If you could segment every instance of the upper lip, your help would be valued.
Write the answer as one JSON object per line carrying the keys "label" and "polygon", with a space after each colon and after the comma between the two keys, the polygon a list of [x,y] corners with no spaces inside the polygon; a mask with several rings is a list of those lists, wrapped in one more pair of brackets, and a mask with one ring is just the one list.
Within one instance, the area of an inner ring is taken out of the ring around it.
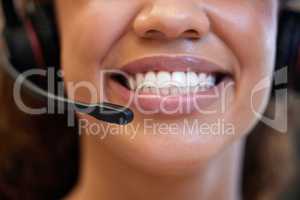
{"label": "upper lip", "polygon": [[165,71],[169,72],[180,71],[186,72],[189,71],[201,73],[210,73],[208,74],[220,73],[230,75],[233,73],[233,69],[227,66],[220,65],[214,62],[207,59],[195,57],[196,56],[168,56],[162,55],[164,56],[151,56],[145,57],[131,61],[123,65],[120,69],[125,72],[129,74],[144,73],[151,71]]}

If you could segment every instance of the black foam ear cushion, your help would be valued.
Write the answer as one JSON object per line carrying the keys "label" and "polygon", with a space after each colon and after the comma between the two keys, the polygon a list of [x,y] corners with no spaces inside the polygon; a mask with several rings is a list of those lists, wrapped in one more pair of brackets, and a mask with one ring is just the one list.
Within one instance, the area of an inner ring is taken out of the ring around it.
{"label": "black foam ear cushion", "polygon": [[279,22],[278,38],[277,51],[277,60],[276,67],[279,68],[292,64],[290,63],[293,49],[293,37],[295,26],[295,20],[293,16],[290,11],[282,11],[280,15]]}
{"label": "black foam ear cushion", "polygon": [[[3,37],[5,44],[7,48],[8,58],[14,69],[20,73],[29,72],[28,70],[34,69],[42,65],[43,65],[43,57],[41,53],[41,47],[38,38],[30,21],[23,17],[19,16],[15,9],[14,1],[10,0],[3,0],[2,5],[5,22],[3,32]],[[41,83],[41,77],[38,75],[31,75],[33,76],[27,77],[27,79],[37,84]]]}
{"label": "black foam ear cushion", "polygon": [[[15,11],[13,1],[8,0],[6,1],[2,1],[4,6],[5,22],[3,33],[9,56],[10,61],[14,68],[21,73],[25,72],[31,69],[50,67],[56,66],[56,70],[59,70],[60,59],[59,58],[59,46],[56,28],[54,11],[52,2],[46,3],[35,4],[36,9],[27,8],[26,16],[21,18]],[[44,89],[47,89],[47,78],[36,75],[27,78]],[[61,77],[55,76],[55,81],[60,81]]]}
{"label": "black foam ear cushion", "polygon": [[[41,48],[41,53],[43,58],[44,64],[37,67],[45,69],[52,67],[54,67],[54,81],[53,83],[56,84],[62,81],[61,77],[56,75],[60,68],[60,57],[59,40],[57,32],[56,20],[53,5],[50,1],[47,3],[43,2],[41,3],[35,3],[35,9],[30,12],[27,12],[27,17],[32,24],[34,31],[36,34],[40,44]],[[53,77],[53,76],[49,77],[47,76],[39,79],[38,85],[46,90],[47,90],[48,86],[48,78]]]}
{"label": "black foam ear cushion", "polygon": [[300,72],[297,68],[297,62],[299,54],[300,40],[300,13],[295,11],[285,10],[280,13],[278,36],[277,51],[276,70],[284,67],[288,66],[289,76],[289,81],[294,88],[300,88]]}
{"label": "black foam ear cushion", "polygon": [[15,27],[4,27],[3,34],[3,36],[5,40],[8,51],[10,61],[15,68],[20,72],[23,72],[30,68],[36,67],[36,63],[34,53],[32,50],[31,45],[31,41],[29,40],[26,28],[23,26],[19,26]]}
{"label": "black foam ear cushion", "polygon": [[300,47],[299,45],[298,51],[298,55],[297,62],[296,66],[297,70],[299,73],[300,75]]}
{"label": "black foam ear cushion", "polygon": [[[29,23],[25,23],[21,26],[13,27],[5,27],[3,33],[6,44],[8,51],[9,60],[12,65],[18,73],[31,72],[27,70],[38,68],[41,60],[39,56],[39,44],[35,34]],[[31,82],[41,86],[41,87],[45,88],[45,81],[38,75],[32,75],[26,78],[31,81]]]}
{"label": "black foam ear cushion", "polygon": [[[22,73],[28,69],[36,67],[37,56],[38,44],[36,36],[33,30],[30,25],[30,23],[24,24],[24,19],[20,17],[16,10],[15,6],[14,1],[10,0],[1,0],[3,12],[4,22],[3,37],[7,47],[9,59],[12,64],[16,69],[18,71]],[[37,48],[32,48],[33,45]]]}
{"label": "black foam ear cushion", "polygon": [[45,66],[44,58],[42,52],[42,48],[40,44],[39,40],[31,22],[32,21],[27,20],[25,21],[24,22],[24,27],[25,27],[28,39],[30,42],[31,48],[34,55],[36,66]]}
{"label": "black foam ear cushion", "polygon": [[42,3],[38,4],[35,4],[36,8],[33,12],[27,13],[27,15],[31,22],[33,26],[39,40],[42,50],[44,61],[47,67],[58,67],[60,63],[59,64],[60,60],[59,58],[60,54],[59,47],[59,42],[56,25],[55,15],[52,3]]}

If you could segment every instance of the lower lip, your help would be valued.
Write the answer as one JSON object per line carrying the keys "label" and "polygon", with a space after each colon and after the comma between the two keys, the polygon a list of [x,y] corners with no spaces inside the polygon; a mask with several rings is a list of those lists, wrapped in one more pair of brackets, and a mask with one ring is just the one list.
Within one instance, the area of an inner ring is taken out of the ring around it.
{"label": "lower lip", "polygon": [[204,91],[199,92],[191,94],[181,94],[170,96],[161,96],[153,94],[138,94],[134,91],[130,90],[124,86],[117,82],[111,79],[108,80],[109,85],[112,92],[120,96],[125,103],[127,107],[132,107],[136,108],[139,112],[143,113],[154,114],[185,114],[198,113],[214,105],[218,105],[224,93],[227,88],[229,89],[228,85],[234,81],[230,78],[226,76],[223,81],[216,86]]}

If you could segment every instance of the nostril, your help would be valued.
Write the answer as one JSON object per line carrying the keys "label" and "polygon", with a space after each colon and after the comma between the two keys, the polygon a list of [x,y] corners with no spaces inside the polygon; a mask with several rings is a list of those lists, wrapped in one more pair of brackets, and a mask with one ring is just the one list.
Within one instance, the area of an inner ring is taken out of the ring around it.
{"label": "nostril", "polygon": [[188,38],[195,39],[199,38],[200,36],[199,32],[193,29],[188,29],[190,30],[186,30],[183,35],[183,36]]}
{"label": "nostril", "polygon": [[153,29],[151,29],[149,30],[144,33],[144,37],[147,38],[161,38],[165,37],[165,34],[160,31]]}

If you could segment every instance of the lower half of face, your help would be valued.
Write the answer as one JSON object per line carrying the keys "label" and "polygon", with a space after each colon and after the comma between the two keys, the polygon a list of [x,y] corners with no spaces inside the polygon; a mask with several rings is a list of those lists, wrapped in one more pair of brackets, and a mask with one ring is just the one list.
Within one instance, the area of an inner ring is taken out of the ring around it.
{"label": "lower half of face", "polygon": [[171,3],[164,1],[137,0],[128,5],[122,1],[88,1],[84,3],[71,3],[71,0],[57,3],[61,30],[62,44],[62,65],[67,91],[70,98],[89,103],[107,101],[130,107],[134,111],[135,117],[133,122],[125,126],[107,124],[86,115],[78,115],[79,123],[84,129],[85,133],[99,143],[99,148],[105,147],[110,153],[131,165],[152,173],[171,174],[194,172],[205,163],[223,152],[229,146],[245,137],[257,122],[260,115],[264,110],[269,98],[274,63],[277,13],[277,0],[254,1],[230,0],[225,2],[216,0],[200,1],[175,1]]}

